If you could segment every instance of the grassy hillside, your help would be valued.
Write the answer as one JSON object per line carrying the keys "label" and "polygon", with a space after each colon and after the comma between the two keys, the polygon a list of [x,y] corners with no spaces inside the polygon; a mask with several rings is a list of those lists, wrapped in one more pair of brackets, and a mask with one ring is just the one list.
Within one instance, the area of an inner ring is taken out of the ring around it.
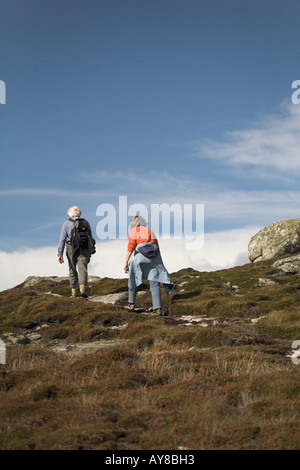
{"label": "grassy hillside", "polygon": [[[198,272],[188,268],[171,275],[177,289],[170,297],[162,294],[165,316],[155,317],[148,314],[127,312],[122,307],[127,286],[126,279],[101,279],[90,284],[90,300],[69,298],[68,280],[43,279],[31,286],[22,285],[0,293],[0,338],[6,342],[6,365],[0,365],[0,449],[183,449],[300,449],[299,424],[300,366],[293,363],[290,358],[292,341],[300,340],[300,275],[279,276],[271,267],[273,260],[215,272]],[[137,299],[140,306],[151,306],[151,296],[146,282],[141,288]],[[120,294],[119,305],[103,303],[107,294]]]}

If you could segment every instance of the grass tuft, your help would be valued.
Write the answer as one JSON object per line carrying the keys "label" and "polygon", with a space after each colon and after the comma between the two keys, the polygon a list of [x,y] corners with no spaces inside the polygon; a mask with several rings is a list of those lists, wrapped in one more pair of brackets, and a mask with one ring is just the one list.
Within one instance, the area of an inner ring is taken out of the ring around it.
{"label": "grass tuft", "polygon": [[[131,450],[146,449],[172,450],[185,449],[218,449],[269,450],[300,449],[299,424],[300,366],[293,364],[289,355],[292,341],[300,339],[299,303],[300,299],[299,275],[277,276],[271,269],[271,260],[214,272],[201,272],[186,268],[171,275],[177,288],[170,298],[162,291],[163,307],[168,310],[168,316],[160,317],[127,312],[121,306],[70,298],[68,281],[43,280],[31,287],[20,286],[0,293],[0,337],[6,341],[6,364],[0,364],[0,449],[59,449],[64,450],[87,449]],[[90,285],[90,295],[103,295],[127,291],[127,280],[103,278]],[[151,306],[151,297],[147,284],[143,285],[136,306]],[[274,284],[262,286],[261,278],[273,280]],[[83,349],[96,343],[95,348]]]}

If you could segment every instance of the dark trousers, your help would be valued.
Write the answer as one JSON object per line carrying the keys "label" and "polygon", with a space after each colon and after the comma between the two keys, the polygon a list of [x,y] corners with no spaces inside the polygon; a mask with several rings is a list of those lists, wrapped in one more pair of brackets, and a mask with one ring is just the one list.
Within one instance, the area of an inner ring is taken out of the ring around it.
{"label": "dark trousers", "polygon": [[86,286],[88,277],[87,267],[90,259],[89,255],[83,251],[78,254],[72,255],[72,247],[69,245],[67,245],[66,250],[66,254],[68,262],[69,268],[69,279],[71,288],[75,288],[79,285],[83,285]]}

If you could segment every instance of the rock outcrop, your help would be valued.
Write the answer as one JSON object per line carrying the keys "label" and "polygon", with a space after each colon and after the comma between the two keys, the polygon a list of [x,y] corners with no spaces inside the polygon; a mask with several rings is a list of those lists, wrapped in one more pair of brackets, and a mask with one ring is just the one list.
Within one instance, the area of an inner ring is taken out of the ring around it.
{"label": "rock outcrop", "polygon": [[287,275],[292,274],[299,274],[300,272],[300,255],[297,255],[293,256],[281,259],[275,262],[270,266],[274,269],[275,269],[278,274],[283,274]]}
{"label": "rock outcrop", "polygon": [[248,246],[248,256],[250,261],[255,262],[300,252],[300,218],[296,219],[289,219],[276,222],[262,229],[250,239]]}
{"label": "rock outcrop", "polygon": [[[23,288],[24,287],[31,287],[35,285],[40,283],[42,281],[52,281],[58,283],[62,282],[63,281],[69,281],[69,277],[48,276],[30,276],[25,279]],[[90,283],[99,281],[101,278],[97,276],[88,276],[88,282]]]}

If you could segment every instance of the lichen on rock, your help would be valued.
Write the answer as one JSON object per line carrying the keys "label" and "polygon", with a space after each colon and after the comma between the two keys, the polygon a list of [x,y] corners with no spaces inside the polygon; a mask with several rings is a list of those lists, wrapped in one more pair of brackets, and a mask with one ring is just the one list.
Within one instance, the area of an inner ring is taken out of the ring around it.
{"label": "lichen on rock", "polygon": [[296,219],[290,219],[278,221],[262,229],[251,238],[248,245],[248,256],[250,261],[255,262],[300,252],[300,218]]}

